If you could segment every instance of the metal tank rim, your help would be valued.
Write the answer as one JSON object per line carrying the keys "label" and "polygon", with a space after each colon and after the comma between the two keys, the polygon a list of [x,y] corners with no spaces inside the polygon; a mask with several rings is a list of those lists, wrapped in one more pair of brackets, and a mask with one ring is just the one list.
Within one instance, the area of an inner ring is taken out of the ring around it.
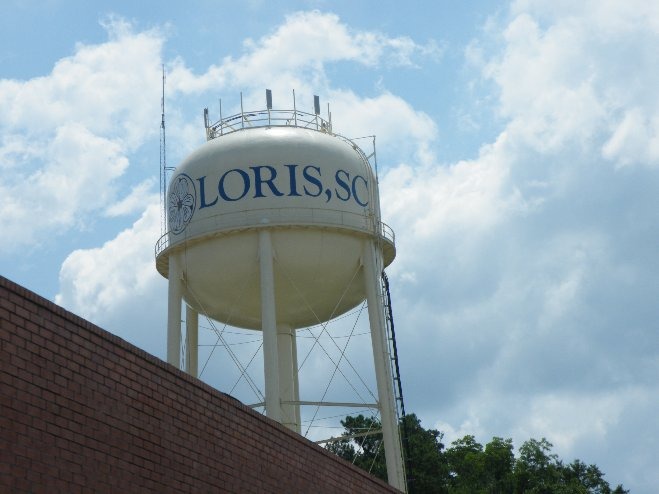
{"label": "metal tank rim", "polygon": [[393,229],[384,222],[379,222],[379,232],[372,232],[368,233],[362,228],[329,224],[309,223],[305,224],[299,223],[282,222],[278,224],[274,223],[249,225],[206,233],[193,237],[186,238],[182,241],[170,246],[169,241],[169,231],[161,236],[155,246],[156,269],[165,279],[169,278],[169,254],[184,250],[188,246],[203,242],[209,239],[237,234],[249,231],[255,231],[263,229],[280,230],[295,229],[304,230],[311,229],[337,232],[360,236],[364,238],[371,238],[382,245],[384,266],[388,266],[396,257],[395,236]]}

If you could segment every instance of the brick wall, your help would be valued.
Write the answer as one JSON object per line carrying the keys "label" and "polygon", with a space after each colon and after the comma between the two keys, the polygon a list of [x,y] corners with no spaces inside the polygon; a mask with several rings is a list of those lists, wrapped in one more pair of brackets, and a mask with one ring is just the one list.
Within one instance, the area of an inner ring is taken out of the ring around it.
{"label": "brick wall", "polygon": [[241,492],[321,493],[350,492],[395,492],[387,485],[213,388],[0,276],[0,492]]}

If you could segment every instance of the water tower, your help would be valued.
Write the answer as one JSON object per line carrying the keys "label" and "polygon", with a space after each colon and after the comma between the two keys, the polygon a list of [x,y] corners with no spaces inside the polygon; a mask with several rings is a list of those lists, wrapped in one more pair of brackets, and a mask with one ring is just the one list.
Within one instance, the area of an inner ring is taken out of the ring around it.
{"label": "water tower", "polygon": [[334,318],[367,301],[378,398],[389,483],[401,490],[406,490],[392,376],[391,358],[387,336],[381,274],[395,257],[394,233],[381,221],[377,178],[366,154],[352,141],[333,133],[331,119],[322,119],[317,96],[314,100],[314,114],[298,111],[293,98],[293,110],[273,110],[270,90],[266,92],[266,110],[245,112],[241,112],[211,124],[204,110],[207,141],[176,168],[166,190],[165,204],[168,230],[156,244],[156,269],[169,280],[167,347],[168,362],[180,368],[182,301],[186,304],[187,343],[190,352],[185,369],[196,376],[198,314],[238,327],[262,331],[265,381],[265,408],[267,416],[300,433],[300,401],[298,381],[296,330]]}

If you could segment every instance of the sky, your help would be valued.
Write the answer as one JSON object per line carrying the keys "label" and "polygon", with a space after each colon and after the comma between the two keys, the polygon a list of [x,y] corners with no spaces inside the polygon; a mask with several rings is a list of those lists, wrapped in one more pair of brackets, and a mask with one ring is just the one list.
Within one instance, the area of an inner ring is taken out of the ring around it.
{"label": "sky", "polygon": [[[165,358],[166,280],[155,271],[154,246],[161,233],[159,186],[162,65],[166,71],[167,165],[175,166],[204,141],[203,107],[218,118],[220,98],[224,115],[238,111],[241,91],[248,108],[265,108],[264,89],[271,88],[275,105],[290,109],[293,89],[299,106],[312,107],[314,94],[331,107],[334,130],[347,137],[376,135],[382,217],[396,232],[397,258],[388,269],[406,409],[418,415],[424,427],[442,430],[445,444],[468,433],[485,445],[493,436],[511,437],[518,448],[526,439],[547,437],[561,458],[597,464],[613,487],[620,482],[634,494],[655,492],[659,481],[659,192],[659,3],[640,0],[407,1],[268,1],[114,2],[6,0],[0,6],[0,273],[159,357]],[[203,380],[250,403],[244,380],[231,388],[228,358],[208,321],[200,334]],[[363,330],[364,314],[354,323],[344,319],[327,328],[342,336],[354,331],[357,349],[347,354],[369,380],[368,338]],[[305,344],[305,393],[333,371],[318,349]],[[243,359],[258,354],[260,335],[214,325]],[[339,395],[346,386],[338,378],[326,388]],[[255,381],[262,380],[257,361],[249,367]],[[307,342],[311,330],[299,334]]]}

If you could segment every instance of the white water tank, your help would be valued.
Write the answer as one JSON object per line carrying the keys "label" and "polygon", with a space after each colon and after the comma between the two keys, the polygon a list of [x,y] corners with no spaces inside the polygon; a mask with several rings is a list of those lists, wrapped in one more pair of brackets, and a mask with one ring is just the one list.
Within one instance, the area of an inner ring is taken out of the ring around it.
{"label": "white water tank", "polygon": [[382,247],[384,266],[389,265],[395,257],[393,232],[381,223],[376,176],[363,151],[351,141],[328,132],[326,126],[311,129],[293,125],[246,128],[210,139],[177,167],[169,185],[166,203],[169,231],[156,246],[157,270],[168,278],[169,256],[176,256],[182,272],[183,298],[196,311],[233,326],[260,330],[262,326],[259,275],[259,230],[268,229],[272,237],[274,279],[277,321],[294,329],[317,324],[349,311],[365,299],[363,273],[360,267],[363,240],[372,239]]}

